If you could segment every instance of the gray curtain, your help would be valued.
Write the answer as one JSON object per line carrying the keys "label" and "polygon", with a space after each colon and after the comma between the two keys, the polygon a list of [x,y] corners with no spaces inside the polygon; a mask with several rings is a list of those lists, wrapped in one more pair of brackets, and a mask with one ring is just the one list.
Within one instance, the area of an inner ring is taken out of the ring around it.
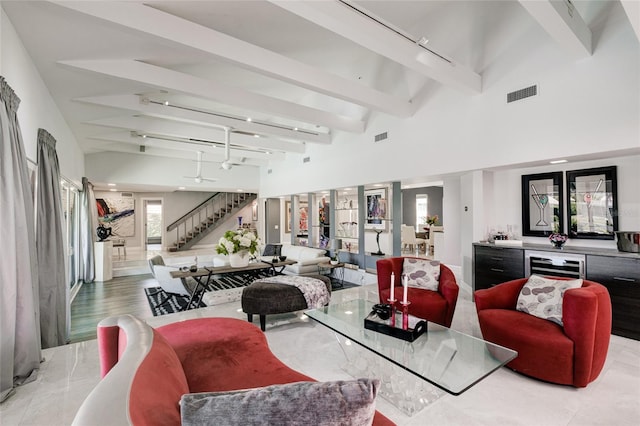
{"label": "gray curtain", "polygon": [[55,148],[56,140],[45,129],[38,129],[38,170],[36,226],[36,239],[39,280],[39,298],[41,341],[42,348],[46,348],[68,344],[69,331],[68,310],[69,291],[66,284],[64,240],[65,236],[63,229],[64,220],[60,189],[60,175],[58,159]]}
{"label": "gray curtain", "polygon": [[0,262],[0,402],[10,396],[15,386],[35,379],[41,356],[38,311],[38,276],[36,256],[34,221],[34,209],[29,180],[29,171],[17,115],[20,100],[2,76],[0,79],[0,241],[2,245],[2,253]]}
{"label": "gray curtain", "polygon": [[83,177],[82,182],[83,187],[80,196],[80,241],[81,265],[82,269],[81,276],[85,283],[94,282],[95,276],[94,243],[96,238],[97,218],[97,209],[93,187],[86,177]]}

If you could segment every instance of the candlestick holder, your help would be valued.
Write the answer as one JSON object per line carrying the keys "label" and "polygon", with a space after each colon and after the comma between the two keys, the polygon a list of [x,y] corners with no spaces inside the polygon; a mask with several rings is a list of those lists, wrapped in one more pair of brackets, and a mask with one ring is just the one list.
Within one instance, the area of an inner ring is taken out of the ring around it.
{"label": "candlestick holder", "polygon": [[409,311],[408,313],[409,305],[412,303],[409,301],[402,301],[404,302],[400,302],[400,303],[402,310],[402,327],[403,331],[408,329]]}
{"label": "candlestick holder", "polygon": [[387,299],[388,303],[391,307],[390,325],[391,327],[395,327],[396,317],[396,304],[397,300],[395,299]]}

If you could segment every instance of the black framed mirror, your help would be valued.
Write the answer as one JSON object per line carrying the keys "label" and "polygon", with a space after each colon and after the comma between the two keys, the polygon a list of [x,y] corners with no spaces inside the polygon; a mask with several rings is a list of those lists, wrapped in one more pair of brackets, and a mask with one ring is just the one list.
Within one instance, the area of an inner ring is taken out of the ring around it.
{"label": "black framed mirror", "polygon": [[617,189],[616,166],[567,171],[566,175],[568,188],[568,197],[567,214],[569,221],[569,237],[572,238],[613,240],[618,229],[617,216]]}

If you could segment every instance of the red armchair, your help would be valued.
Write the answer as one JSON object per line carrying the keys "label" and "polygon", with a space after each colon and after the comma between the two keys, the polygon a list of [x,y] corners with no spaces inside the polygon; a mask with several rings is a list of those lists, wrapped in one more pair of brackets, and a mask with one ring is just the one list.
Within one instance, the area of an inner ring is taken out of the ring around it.
{"label": "red armchair", "polygon": [[[584,387],[597,378],[603,367],[608,351],[611,329],[611,302],[606,286],[585,279],[581,288],[567,290],[564,294],[562,305],[562,318],[563,326],[516,310],[516,304],[521,289],[528,279],[523,278],[500,284],[491,288],[476,291],[474,295],[480,328],[484,339],[517,351],[519,356],[506,365],[514,370],[531,377],[554,383]],[[564,279],[557,277],[549,277],[555,279]]]}
{"label": "red armchair", "polygon": [[[440,269],[439,287],[437,292],[429,290],[410,287],[408,289],[409,310],[410,314],[450,328],[456,305],[459,289],[453,272],[447,267],[441,264]],[[378,292],[381,303],[386,303],[390,295],[391,285],[390,281],[392,271],[394,274],[395,299],[401,299],[403,292],[401,281],[402,270],[405,257],[393,257],[382,259],[377,261]]]}

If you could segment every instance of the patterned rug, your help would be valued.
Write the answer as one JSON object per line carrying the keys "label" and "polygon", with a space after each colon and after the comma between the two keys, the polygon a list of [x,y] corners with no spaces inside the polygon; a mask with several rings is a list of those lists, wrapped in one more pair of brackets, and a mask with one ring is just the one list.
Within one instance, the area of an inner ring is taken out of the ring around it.
{"label": "patterned rug", "polygon": [[[207,303],[201,302],[198,307],[212,306],[241,300],[242,287],[249,285],[254,279],[270,276],[267,269],[263,272],[260,272],[259,276],[242,273],[227,274],[214,276],[210,281],[203,299]],[[144,289],[149,305],[154,316],[158,316],[178,312],[184,310],[188,304],[189,296],[171,295],[165,303],[160,303],[166,300],[168,295],[163,291],[161,287],[150,287]],[[347,282],[344,282],[344,286],[340,287],[333,285],[333,291],[354,287],[358,285]]]}
{"label": "patterned rug", "polygon": [[[241,293],[241,288],[250,284],[253,280],[269,276],[268,270],[263,271],[259,271],[258,276],[254,273],[250,275],[246,273],[238,273],[213,276],[207,286],[206,292],[215,292],[204,299],[208,301],[208,304],[201,302],[198,307],[202,307],[239,300]],[[154,316],[158,316],[178,312],[184,310],[188,303],[189,297],[174,294],[170,295],[163,291],[161,287],[150,287],[144,289],[149,305]],[[220,295],[216,297],[218,291]]]}

